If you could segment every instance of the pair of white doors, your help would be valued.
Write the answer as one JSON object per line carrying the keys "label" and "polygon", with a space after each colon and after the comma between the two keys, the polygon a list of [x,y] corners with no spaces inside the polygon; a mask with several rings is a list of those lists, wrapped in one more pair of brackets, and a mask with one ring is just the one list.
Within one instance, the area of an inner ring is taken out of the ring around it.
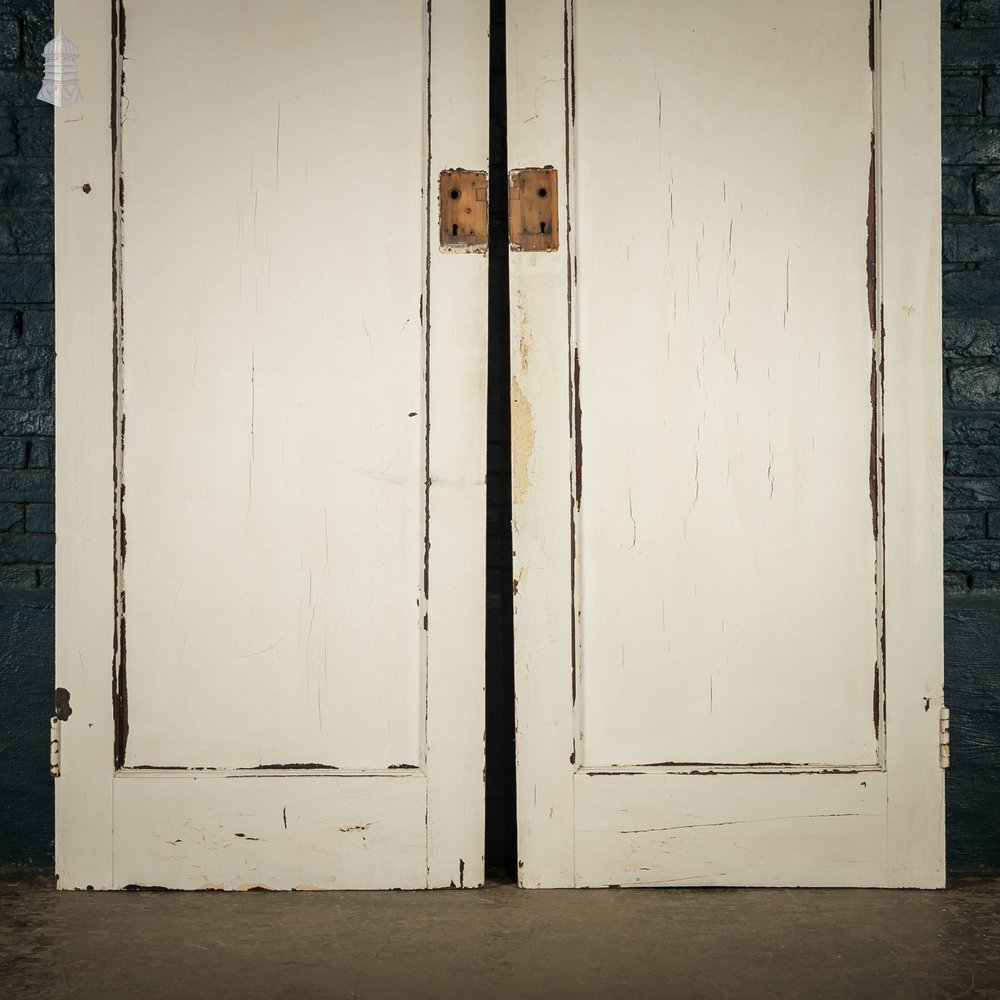
{"label": "pair of white doors", "polygon": [[[60,0],[56,20],[79,46],[83,105],[57,110],[58,506],[57,645],[61,774],[57,781],[57,867],[62,887],[364,888],[474,886],[483,883],[484,571],[487,256],[439,248],[440,172],[487,169],[488,7],[486,0]],[[509,166],[552,169],[556,249],[510,252],[519,870],[522,885],[942,885],[943,784],[938,755],[941,694],[937,4],[921,0],[507,0]]]}

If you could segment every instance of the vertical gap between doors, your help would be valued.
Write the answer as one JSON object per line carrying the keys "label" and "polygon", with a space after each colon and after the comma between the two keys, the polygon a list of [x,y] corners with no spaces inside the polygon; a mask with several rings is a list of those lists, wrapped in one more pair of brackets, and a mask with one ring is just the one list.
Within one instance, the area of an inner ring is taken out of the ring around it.
{"label": "vertical gap between doors", "polygon": [[490,0],[490,127],[488,335],[487,492],[486,559],[486,807],[485,860],[488,878],[516,881],[517,862],[513,642],[510,421],[510,323],[508,245],[505,0]]}

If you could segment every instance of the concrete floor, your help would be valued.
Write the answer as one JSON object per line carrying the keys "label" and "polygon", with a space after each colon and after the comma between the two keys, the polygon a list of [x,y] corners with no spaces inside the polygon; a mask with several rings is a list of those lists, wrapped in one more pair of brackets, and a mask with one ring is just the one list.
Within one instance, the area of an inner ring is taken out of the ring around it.
{"label": "concrete floor", "polygon": [[871,998],[1000,997],[1000,879],[959,877],[943,892],[858,890],[594,890],[526,892],[500,883],[481,890],[420,893],[56,893],[50,876],[0,873],[0,997],[283,998],[539,998]]}

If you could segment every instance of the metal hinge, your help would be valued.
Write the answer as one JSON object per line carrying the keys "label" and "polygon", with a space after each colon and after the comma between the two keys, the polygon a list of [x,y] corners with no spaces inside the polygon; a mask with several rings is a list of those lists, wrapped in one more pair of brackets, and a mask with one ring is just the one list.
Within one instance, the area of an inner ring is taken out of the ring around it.
{"label": "metal hinge", "polygon": [[941,707],[940,714],[940,735],[939,740],[940,766],[943,768],[948,768],[950,764],[950,710],[946,707]]}
{"label": "metal hinge", "polygon": [[61,721],[57,716],[53,716],[50,721],[50,772],[52,777],[56,778],[60,776],[61,751]]}

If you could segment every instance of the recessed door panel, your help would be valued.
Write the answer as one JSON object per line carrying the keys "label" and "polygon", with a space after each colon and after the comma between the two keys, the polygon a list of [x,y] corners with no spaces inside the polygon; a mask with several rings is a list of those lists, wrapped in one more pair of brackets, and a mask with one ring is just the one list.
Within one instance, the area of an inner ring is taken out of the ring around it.
{"label": "recessed door panel", "polygon": [[868,4],[755,3],[740,17],[729,4],[634,4],[626,17],[604,4],[576,5],[575,210],[579,283],[575,303],[579,379],[578,592],[583,763],[709,762],[877,763],[880,695],[878,453],[871,453],[879,400],[870,390],[879,345],[869,309],[868,260],[874,117]]}
{"label": "recessed door panel", "polygon": [[[129,730],[126,764],[237,767],[312,761],[346,768],[418,764],[420,753],[425,406],[420,304],[425,272],[422,198],[425,77],[424,11],[420,4],[384,3],[382,15],[345,19],[345,11],[310,3],[291,6],[279,45],[266,30],[275,6],[262,0],[239,5],[239,21],[258,28],[220,67],[217,51],[235,13],[228,4],[132,4],[129,11],[123,137],[123,473],[128,545],[124,562]],[[160,43],[204,7],[197,31],[180,50]],[[408,155],[385,157],[381,148],[388,134]]]}

